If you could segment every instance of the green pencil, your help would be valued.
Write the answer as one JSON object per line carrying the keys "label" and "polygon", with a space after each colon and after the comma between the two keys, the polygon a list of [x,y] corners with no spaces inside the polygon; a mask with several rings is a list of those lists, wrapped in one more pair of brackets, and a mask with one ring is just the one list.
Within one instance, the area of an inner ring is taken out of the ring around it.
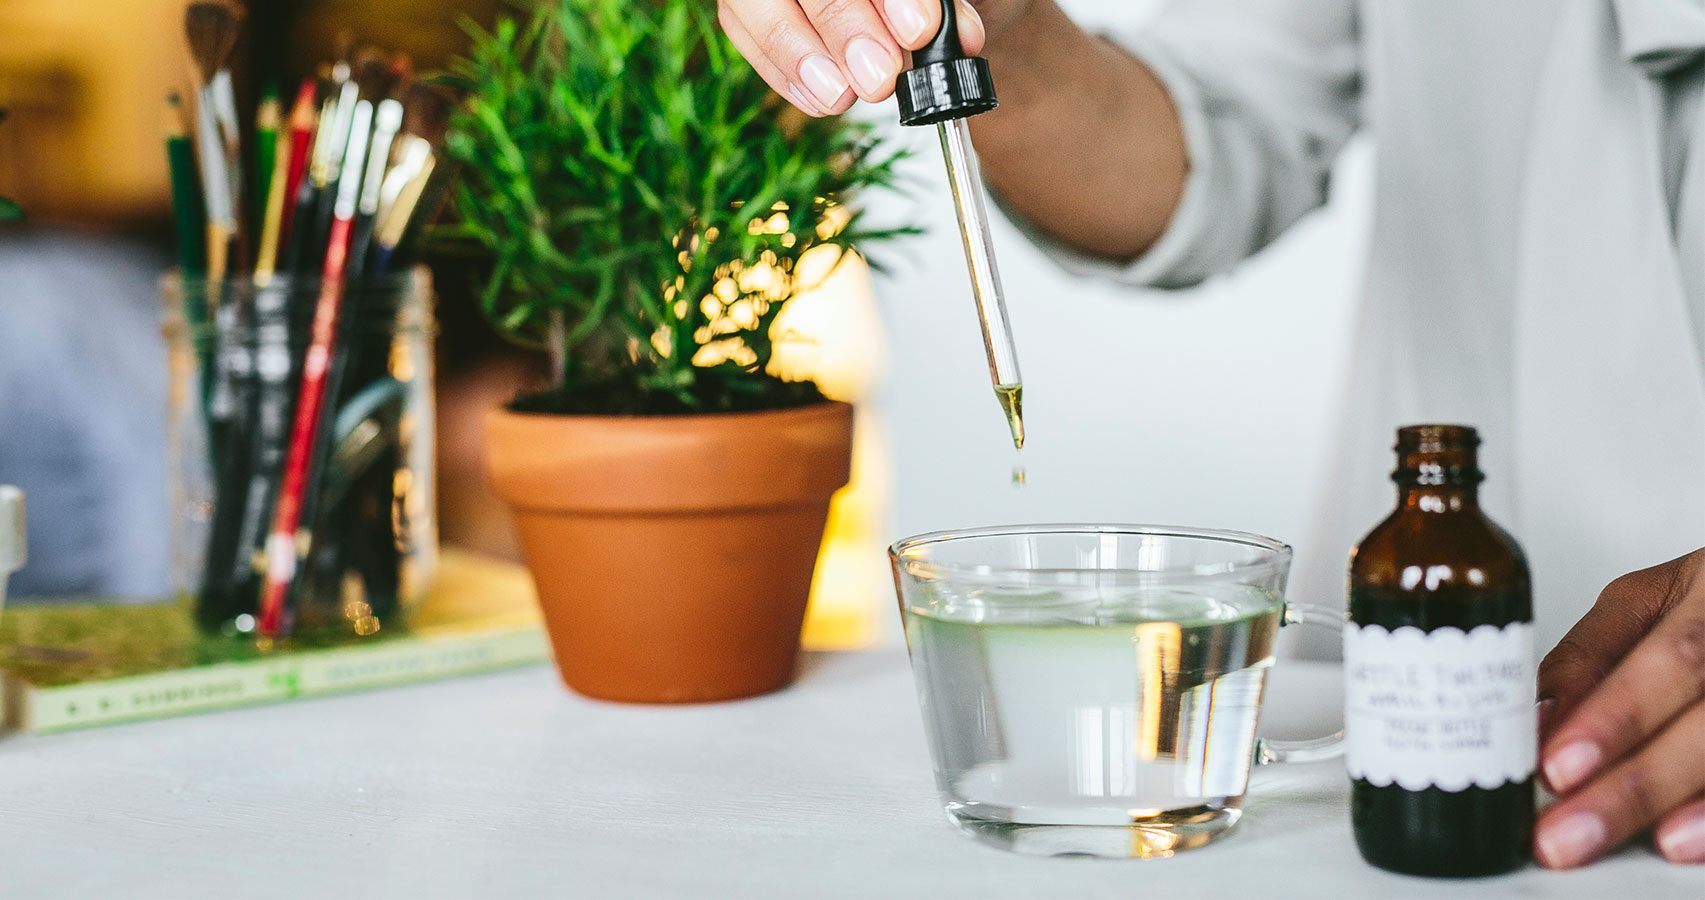
{"label": "green pencil", "polygon": [[281,116],[281,107],[277,87],[269,84],[264,88],[257,111],[255,138],[255,183],[253,187],[256,202],[250,207],[256,210],[254,232],[258,234],[264,226],[267,216],[267,206],[272,178],[276,161],[277,145]]}
{"label": "green pencil", "polygon": [[180,264],[185,280],[204,274],[206,269],[206,246],[204,213],[199,189],[194,148],[188,138],[180,94],[173,92],[168,95],[164,124],[172,203]]}

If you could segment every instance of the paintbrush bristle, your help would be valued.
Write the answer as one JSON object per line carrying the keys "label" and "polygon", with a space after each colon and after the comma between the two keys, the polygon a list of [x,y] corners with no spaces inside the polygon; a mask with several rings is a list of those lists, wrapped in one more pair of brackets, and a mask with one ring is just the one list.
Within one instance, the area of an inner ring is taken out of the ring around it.
{"label": "paintbrush bristle", "polygon": [[376,104],[381,100],[391,96],[397,87],[397,80],[388,61],[381,52],[365,48],[358,52],[353,69],[353,77],[357,85],[360,97]]}
{"label": "paintbrush bristle", "polygon": [[263,99],[257,109],[256,122],[257,128],[265,130],[275,130],[279,127],[281,119],[281,105],[277,96],[271,96]]}
{"label": "paintbrush bristle", "polygon": [[449,119],[454,103],[449,91],[441,86],[420,82],[416,82],[410,85],[404,97],[404,117],[403,130],[408,133],[423,138],[436,147],[442,143],[448,126]]}
{"label": "paintbrush bristle", "polygon": [[189,5],[185,14],[185,28],[192,57],[204,82],[211,81],[215,73],[224,68],[237,42],[243,14],[241,8],[228,0],[199,0]]}
{"label": "paintbrush bristle", "polygon": [[313,81],[303,81],[291,110],[290,126],[293,131],[312,132],[315,128],[317,112],[317,90]]}
{"label": "paintbrush bristle", "polygon": [[389,65],[392,77],[395,85],[390,96],[400,100],[415,81],[415,70],[411,58],[406,54],[398,53],[392,56]]}
{"label": "paintbrush bristle", "polygon": [[350,79],[351,75],[351,58],[354,51],[355,41],[355,35],[349,28],[343,28],[337,32],[334,41],[335,48],[331,67],[330,80],[341,83]]}
{"label": "paintbrush bristle", "polygon": [[174,139],[186,137],[188,130],[181,95],[176,91],[169,91],[165,100],[167,104],[164,116],[164,129],[167,136]]}

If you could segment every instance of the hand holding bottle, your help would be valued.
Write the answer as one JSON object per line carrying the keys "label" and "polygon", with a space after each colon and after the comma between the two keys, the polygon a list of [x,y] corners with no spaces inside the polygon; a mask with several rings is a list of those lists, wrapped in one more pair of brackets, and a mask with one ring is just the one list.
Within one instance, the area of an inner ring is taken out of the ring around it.
{"label": "hand holding bottle", "polygon": [[[940,0],[720,0],[719,22],[742,55],[775,91],[807,114],[819,116],[843,113],[858,99],[877,102],[891,96],[898,73],[905,67],[905,52],[924,46],[938,31],[942,17]],[[955,0],[961,41],[967,53],[979,53],[989,35],[1013,23],[1032,3],[1025,0]]]}
{"label": "hand holding bottle", "polygon": [[1555,869],[1583,865],[1649,827],[1660,853],[1671,862],[1705,863],[1705,548],[1675,560],[1623,576],[1607,586],[1594,605],[1541,664],[1539,671],[1542,737],[1541,768],[1549,787],[1562,798],[1540,818],[1534,850],[1540,862]]}

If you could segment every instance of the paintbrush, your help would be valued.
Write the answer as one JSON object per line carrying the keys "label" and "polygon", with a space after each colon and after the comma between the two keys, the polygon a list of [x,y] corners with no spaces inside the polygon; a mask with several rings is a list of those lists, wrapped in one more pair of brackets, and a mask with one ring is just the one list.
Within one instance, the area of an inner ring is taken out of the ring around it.
{"label": "paintbrush", "polygon": [[[388,194],[381,187],[381,204],[386,214],[374,253],[373,273],[376,277],[406,264],[403,247],[434,215],[443,195],[445,167],[439,163],[438,150],[444,137],[452,105],[451,97],[442,89],[429,85],[413,85],[406,94],[405,136],[398,141],[397,164],[387,176]],[[342,549],[350,555],[359,573],[374,615],[381,616],[393,610],[399,587],[399,567],[402,550],[397,543],[395,520],[397,506],[395,472],[399,463],[401,421],[383,443],[380,458],[362,479],[360,487],[352,496],[351,510],[340,518],[347,523]],[[377,364],[367,378],[383,377],[383,359],[370,361]]]}
{"label": "paintbrush", "polygon": [[[372,612],[377,615],[392,609],[397,589],[397,558],[392,523],[398,418],[393,415],[374,425],[379,431],[374,443],[374,466],[364,474],[339,471],[337,458],[328,459],[327,481],[353,479],[359,488],[342,503],[326,491],[320,520],[314,525],[315,547],[310,550],[312,580],[298,589],[316,590],[323,586],[334,589],[350,565],[360,574]],[[412,76],[412,67],[406,57],[397,56],[387,64],[373,60],[356,76],[365,96],[378,96],[373,134],[356,217],[350,257],[352,275],[367,262],[392,145],[403,127],[404,105],[394,97],[398,85]],[[343,345],[349,396],[340,399],[340,411],[373,385],[391,381],[387,376],[388,354],[366,344],[366,338],[359,333]],[[383,297],[386,288],[375,288]]]}
{"label": "paintbrush", "polygon": [[300,360],[292,345],[293,293],[303,289],[300,283],[288,278],[274,278],[257,271],[257,282],[265,277],[267,285],[256,290],[254,340],[256,384],[246,485],[221,485],[221,491],[244,489],[241,519],[227,554],[208,561],[207,580],[222,580],[229,585],[229,604],[203,619],[222,624],[239,614],[255,612],[264,570],[264,548],[267,529],[273,518],[291,427],[291,408]]}
{"label": "paintbrush", "polygon": [[405,94],[403,135],[398,138],[393,154],[394,162],[381,187],[376,223],[373,272],[378,273],[389,271],[394,262],[393,257],[406,236],[421,206],[421,201],[437,167],[437,148],[444,138],[452,106],[451,99],[444,90],[431,85],[416,83]]}
{"label": "paintbrush", "polygon": [[[309,246],[311,253],[318,253],[319,249],[327,246],[335,203],[341,192],[341,179],[350,167],[344,165],[360,101],[360,88],[347,73],[361,70],[367,59],[375,55],[374,51],[364,49],[358,52],[354,63],[334,67],[334,81],[338,84],[337,101],[330,121],[322,115],[321,130],[328,140],[323,160],[316,159],[310,173],[315,185],[317,198]],[[370,127],[372,105],[370,101],[363,109]],[[359,164],[355,170],[355,177],[360,178]]]}
{"label": "paintbrush", "polygon": [[205,339],[209,315],[206,292],[199,288],[207,267],[207,239],[204,233],[204,212],[200,190],[197,184],[197,167],[194,148],[187,136],[181,97],[176,91],[168,94],[164,120],[164,128],[175,229],[179,254],[180,276],[179,285],[183,303],[183,313],[198,363],[198,401],[205,422],[210,420],[213,372]]}
{"label": "paintbrush", "polygon": [[[185,27],[192,58],[199,80],[198,114],[208,121],[203,125],[202,146],[204,168],[208,167],[207,157],[222,154],[224,191],[217,207],[209,190],[209,216],[212,220],[217,210],[220,226],[226,230],[223,238],[237,241],[238,251],[234,263],[227,255],[226,262],[239,270],[247,266],[246,233],[241,214],[243,183],[241,171],[240,133],[228,60],[239,36],[242,10],[226,0],[198,0],[187,7],[185,15]],[[210,246],[210,275],[214,274],[211,261],[214,254]]]}
{"label": "paintbrush", "polygon": [[[366,331],[358,326],[363,313],[361,300],[372,298],[372,291],[361,285],[366,266],[364,256],[356,251],[356,244],[372,226],[361,214],[360,195],[366,188],[365,164],[375,158],[371,147],[379,122],[374,99],[394,88],[389,69],[375,53],[364,52],[358,56],[355,78],[361,92],[345,162],[338,175],[338,216],[342,216],[343,199],[353,184],[357,199],[345,262],[345,313],[339,336],[333,348],[329,394],[332,411],[341,410],[353,394],[384,374],[385,354],[360,353]],[[302,503],[301,522],[310,536],[305,542],[308,570],[299,572],[286,603],[289,610],[302,609],[304,597],[323,587],[335,591],[342,578],[347,540],[338,540],[333,531],[361,533],[361,523],[341,510],[325,506],[322,487],[332,460],[333,441],[324,436],[316,436]],[[331,416],[322,421],[322,431],[331,424]],[[350,295],[349,283],[358,286],[354,296]],[[339,390],[347,381],[349,390]]]}
{"label": "paintbrush", "polygon": [[358,209],[352,256],[365,264],[372,246],[380,204],[381,192],[391,148],[400,130],[404,115],[403,105],[395,99],[386,99],[379,104],[375,116],[374,135]]}
{"label": "paintbrush", "polygon": [[344,313],[345,275],[372,115],[370,102],[358,99],[351,107],[352,128],[345,146],[327,248],[296,407],[271,528],[265,546],[265,571],[260,604],[259,635],[268,639],[282,636],[290,626],[286,605],[297,579],[299,561],[311,545],[311,535],[301,527],[317,489],[324,465],[316,465],[326,424],[328,402],[338,398],[341,372],[337,362],[340,333],[348,331]]}
{"label": "paintbrush", "polygon": [[364,60],[355,77],[362,97],[375,104],[374,125],[364,173],[351,247],[352,267],[364,268],[374,229],[374,219],[378,209],[380,192],[391,147],[403,124],[404,110],[402,103],[394,98],[401,72],[383,58],[372,57]]}
{"label": "paintbrush", "polygon": [[294,164],[294,146],[284,146],[280,154],[275,147],[268,178],[268,187],[263,205],[264,215],[262,220],[260,241],[255,268],[254,281],[257,288],[264,288],[271,282],[276,269],[279,243],[282,231],[290,173]]}
{"label": "paintbrush", "polygon": [[294,274],[307,275],[314,274],[324,258],[318,255],[324,246],[312,246],[320,194],[329,188],[332,164],[326,161],[332,142],[342,84],[328,78],[319,85],[320,104],[314,123],[311,146],[306,170],[301,179],[297,195],[286,268]]}
{"label": "paintbrush", "polygon": [[205,276],[199,284],[187,279],[183,284],[187,305],[194,321],[200,326],[195,337],[203,356],[202,382],[210,462],[216,470],[225,453],[227,434],[226,422],[232,413],[229,385],[222,368],[219,347],[220,330],[209,325],[220,316],[220,297],[229,263],[230,244],[234,229],[233,214],[225,165],[226,158],[211,106],[203,98],[196,108],[197,146],[206,216]]}
{"label": "paintbrush", "polygon": [[196,183],[197,173],[194,148],[188,138],[180,94],[174,91],[168,94],[164,122],[165,143],[168,162],[173,213],[178,246],[180,269],[185,280],[202,275],[206,265],[206,240],[203,230],[203,211],[201,195]]}
{"label": "paintbrush", "polygon": [[206,297],[210,311],[217,309],[219,285],[228,270],[230,243],[234,229],[233,213],[229,181],[226,176],[226,158],[212,109],[204,95],[196,110],[197,147],[203,199],[206,211],[205,268],[207,286]]}
{"label": "paintbrush", "polygon": [[[306,140],[283,145],[274,165],[254,276],[253,385],[249,398],[254,406],[244,413],[248,426],[247,469],[223,471],[219,489],[221,497],[242,497],[241,514],[228,540],[210,543],[199,613],[204,624],[222,624],[253,608],[260,589],[255,559],[272,513],[275,490],[288,436],[291,384],[295,376],[295,360],[290,347],[290,281],[275,279],[277,253],[291,170],[301,171],[295,148],[300,143],[306,153]],[[312,84],[304,97],[299,96],[296,113],[312,114]]]}
{"label": "paintbrush", "polygon": [[[253,606],[260,588],[256,561],[271,514],[290,425],[290,383],[295,375],[295,359],[290,351],[290,281],[275,280],[275,271],[291,172],[301,173],[309,139],[301,128],[312,128],[314,113],[314,85],[311,81],[299,91],[291,126],[297,133],[275,162],[261,239],[261,251],[254,267],[254,373],[254,403],[249,444],[249,470],[229,477],[246,479],[246,484],[235,481],[220,485],[221,496],[238,496],[234,492],[244,488],[239,526],[226,554],[208,559],[208,581],[228,580],[230,603],[207,616],[219,623]],[[217,602],[219,596],[203,590],[203,603]]]}

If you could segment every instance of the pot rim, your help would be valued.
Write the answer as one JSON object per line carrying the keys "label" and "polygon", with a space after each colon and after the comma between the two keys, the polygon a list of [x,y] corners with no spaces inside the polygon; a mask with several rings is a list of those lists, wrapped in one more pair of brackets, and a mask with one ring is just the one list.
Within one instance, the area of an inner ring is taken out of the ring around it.
{"label": "pot rim", "polygon": [[756,419],[830,411],[851,410],[855,405],[846,401],[826,399],[802,405],[768,410],[674,414],[641,414],[625,415],[578,413],[525,412],[513,410],[507,402],[489,408],[491,413],[529,420],[559,420],[607,423],[680,421],[685,422],[747,418]]}
{"label": "pot rim", "polygon": [[829,401],[785,410],[680,416],[584,416],[513,412],[497,406],[487,412],[485,442],[486,472],[495,494],[517,509],[582,514],[671,514],[733,509],[765,509],[826,501],[849,481],[855,414],[851,405]]}

